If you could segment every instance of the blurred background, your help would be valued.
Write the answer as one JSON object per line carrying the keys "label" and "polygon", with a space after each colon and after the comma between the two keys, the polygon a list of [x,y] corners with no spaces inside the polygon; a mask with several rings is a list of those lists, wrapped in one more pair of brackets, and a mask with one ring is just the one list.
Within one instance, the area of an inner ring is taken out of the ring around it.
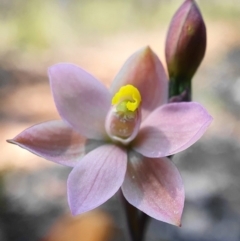
{"label": "blurred background", "polygon": [[[112,241],[129,240],[124,213],[116,195],[98,209],[75,218],[71,217],[67,203],[66,182],[70,169],[51,163],[15,146],[6,143],[6,139],[12,138],[26,128],[36,123],[59,118],[50,91],[47,75],[47,68],[55,63],[64,62],[71,62],[81,66],[90,72],[108,86],[126,59],[139,48],[148,45],[157,53],[165,66],[164,49],[166,33],[172,16],[183,1],[178,0],[16,0],[0,0],[0,152],[0,241]],[[208,36],[208,44],[205,57],[193,81],[193,99],[203,104],[214,117],[214,121],[202,139],[187,150],[175,156],[173,160],[181,172],[186,191],[186,200],[181,229],[152,219],[149,225],[146,241],[170,241],[236,241],[240,239],[240,124],[240,0],[201,0],[197,1],[206,23]]]}

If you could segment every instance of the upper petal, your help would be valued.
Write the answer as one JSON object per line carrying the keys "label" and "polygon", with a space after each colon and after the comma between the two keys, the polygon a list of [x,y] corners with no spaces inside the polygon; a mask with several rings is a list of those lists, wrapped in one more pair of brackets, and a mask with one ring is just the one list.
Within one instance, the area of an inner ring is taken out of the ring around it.
{"label": "upper petal", "polygon": [[163,106],[158,108],[148,116],[148,117],[142,124],[140,131],[133,144],[133,148],[138,152],[145,156],[150,157],[159,157],[168,156],[184,150],[190,146],[198,140],[204,133],[211,122],[212,118],[204,108],[200,104],[192,102],[180,103],[175,103],[167,104]]}
{"label": "upper petal", "polygon": [[49,121],[31,127],[25,130],[21,133],[11,140],[8,140],[8,142],[15,144],[39,156],[51,161],[68,166],[75,166],[82,156],[97,146],[100,145],[100,141],[88,140],[76,132],[69,126],[62,121]]}
{"label": "upper petal", "polygon": [[148,215],[158,220],[180,226],[182,213],[184,204],[184,189],[181,177],[177,169],[171,161],[167,158],[155,158],[153,159],[141,156],[140,154],[135,153],[131,153],[125,178],[122,188],[123,194],[128,202]]}
{"label": "upper petal", "polygon": [[63,63],[52,66],[49,70],[49,77],[54,100],[59,113],[63,119],[67,121],[74,129],[84,136],[95,139],[104,139],[106,134],[104,126],[105,118],[110,107],[111,103],[111,98],[109,92],[104,85],[83,69],[71,64]]}
{"label": "upper petal", "polygon": [[122,184],[125,176],[127,163],[127,155],[126,151],[117,146],[109,144],[99,147],[86,155],[71,172],[68,179],[68,199],[70,208],[73,214],[76,215],[93,209],[97,207],[106,201],[116,193]]}
{"label": "upper petal", "polygon": [[155,53],[148,47],[146,47],[141,49],[132,55],[125,63],[115,78],[111,86],[110,90],[113,96],[123,85],[131,84],[136,87],[140,92],[142,98],[142,102],[143,118],[150,112],[157,107],[163,103],[167,103],[168,89],[168,84],[167,77],[165,73],[164,69],[159,59]]}

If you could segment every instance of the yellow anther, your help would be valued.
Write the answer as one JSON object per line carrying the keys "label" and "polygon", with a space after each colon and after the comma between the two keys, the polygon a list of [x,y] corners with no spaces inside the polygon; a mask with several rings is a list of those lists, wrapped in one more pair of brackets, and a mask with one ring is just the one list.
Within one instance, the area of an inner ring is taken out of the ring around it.
{"label": "yellow anther", "polygon": [[112,99],[112,105],[117,105],[121,103],[124,104],[128,111],[135,111],[139,106],[141,102],[141,97],[140,93],[137,88],[131,85],[127,85],[122,87],[121,87],[119,91],[116,93]]}

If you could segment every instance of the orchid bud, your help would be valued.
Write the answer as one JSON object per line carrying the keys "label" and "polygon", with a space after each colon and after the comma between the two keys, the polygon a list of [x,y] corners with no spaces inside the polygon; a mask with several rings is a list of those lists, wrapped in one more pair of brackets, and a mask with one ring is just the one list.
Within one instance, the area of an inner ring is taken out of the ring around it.
{"label": "orchid bud", "polygon": [[191,79],[196,71],[202,60],[204,56],[206,48],[206,30],[204,22],[200,12],[194,0],[186,0],[178,10],[172,19],[168,32],[165,49],[166,59],[170,80],[177,82],[181,82],[181,90],[177,91],[172,91],[176,93],[170,93],[171,96],[181,94],[181,91],[185,90],[184,86],[190,85]]}

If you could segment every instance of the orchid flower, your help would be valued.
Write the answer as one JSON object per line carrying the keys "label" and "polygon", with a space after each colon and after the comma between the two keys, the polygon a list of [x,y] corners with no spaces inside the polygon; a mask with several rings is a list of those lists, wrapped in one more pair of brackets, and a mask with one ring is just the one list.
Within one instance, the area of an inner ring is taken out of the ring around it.
{"label": "orchid flower", "polygon": [[95,208],[102,204],[110,198],[121,188],[124,196],[129,203],[153,218],[175,225],[180,225],[184,202],[184,189],[181,177],[176,167],[168,157],[189,147],[201,137],[213,119],[200,104],[192,102],[172,103],[167,103],[168,81],[163,67],[159,59],[149,47],[145,47],[133,54],[126,62],[115,78],[109,90],[99,81],[90,74],[78,66],[67,63],[57,64],[49,68],[49,76],[52,93],[58,111],[62,120],[51,121],[35,125],[25,130],[9,142],[17,145],[45,159],[67,166],[73,167],[67,182],[69,206],[73,215],[77,215]]}

